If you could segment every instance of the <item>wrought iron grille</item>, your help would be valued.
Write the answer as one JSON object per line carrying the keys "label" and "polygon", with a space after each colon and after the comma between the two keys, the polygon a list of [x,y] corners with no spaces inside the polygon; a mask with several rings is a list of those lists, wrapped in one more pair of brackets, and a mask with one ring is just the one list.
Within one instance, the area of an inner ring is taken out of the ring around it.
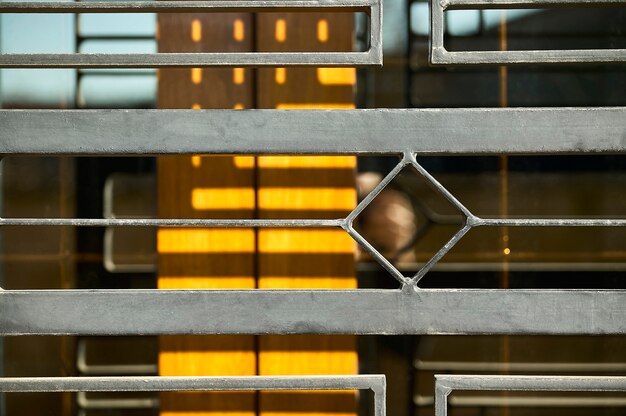
{"label": "wrought iron grille", "polygon": [[[624,218],[603,219],[515,218],[478,218],[415,161],[415,153],[486,154],[624,152],[623,136],[626,129],[626,112],[623,108],[535,109],[382,110],[326,111],[223,110],[47,111],[13,110],[0,112],[0,119],[5,128],[0,134],[3,154],[89,154],[93,155],[186,153],[215,154],[243,153],[264,154],[403,154],[395,169],[344,219],[303,219],[273,220],[251,219],[120,219],[2,218],[1,225],[24,225],[215,227],[341,227],[379,262],[400,284],[399,290],[309,291],[112,291],[6,291],[0,298],[7,313],[0,317],[0,328],[4,334],[106,334],[239,333],[256,334],[279,333],[437,334],[444,333],[475,334],[543,333],[548,334],[617,334],[626,331],[626,295],[620,290],[420,290],[418,282],[471,228],[493,226],[626,227]],[[353,221],[406,165],[412,167],[465,218],[462,228],[411,278],[405,277],[353,228]],[[40,140],[42,129],[50,133],[47,141]],[[266,310],[263,321],[258,319],[257,310]],[[310,141],[299,140],[303,131],[308,133]],[[119,318],[133,315],[133,320]]]}
{"label": "wrought iron grille", "polygon": [[[0,292],[0,335],[293,334],[626,334],[626,293],[618,290],[517,290],[421,289],[418,282],[472,227],[625,227],[626,218],[482,218],[473,213],[417,162],[416,155],[626,153],[626,108],[574,108],[375,110],[333,111],[224,110],[202,111],[168,110],[72,111],[20,110],[0,111],[0,155],[96,155],[225,154],[383,154],[400,156],[400,162],[368,196],[345,218],[327,220],[307,219],[270,220],[250,219],[160,219],[0,218],[0,226],[19,226],[296,227],[330,227],[343,229],[398,281],[398,289],[329,291],[323,290],[169,290],[8,290]],[[380,0],[300,1],[245,0],[224,2],[154,2],[0,3],[0,13],[153,12],[303,10],[326,9],[345,12],[367,12],[370,17],[370,49],[365,52],[319,53],[255,53],[111,55],[1,54],[0,68],[85,68],[243,66],[333,66],[378,65],[382,63],[382,13]],[[433,255],[413,277],[406,277],[352,226],[355,219],[402,169],[409,167],[419,174],[438,193],[451,203],[463,218],[462,228]],[[0,379],[0,391],[71,391],[291,389],[372,389],[376,396],[376,416],[384,416],[384,376],[357,376],[353,377],[155,378],[112,378]],[[443,48],[443,11],[449,8],[573,5],[580,2],[508,0],[494,2],[458,0],[431,4],[431,60],[439,64],[463,64],[625,62],[625,50],[588,51],[448,52]],[[437,415],[446,415],[445,397],[453,389],[625,390],[623,378],[604,379],[451,377],[437,377]],[[602,1],[593,4],[623,4],[623,0]],[[305,131],[310,140],[300,140]]]}

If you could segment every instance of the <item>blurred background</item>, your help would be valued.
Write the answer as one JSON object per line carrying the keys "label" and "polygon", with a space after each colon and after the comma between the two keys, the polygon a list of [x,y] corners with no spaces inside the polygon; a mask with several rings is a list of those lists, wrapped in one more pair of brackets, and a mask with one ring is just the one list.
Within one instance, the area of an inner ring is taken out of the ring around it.
{"label": "blurred background", "polygon": [[[7,109],[300,108],[626,106],[626,65],[566,65],[503,67],[431,67],[428,63],[429,6],[426,1],[384,0],[384,67],[353,70],[302,69],[114,70],[90,69],[0,69],[0,106]],[[367,157],[335,159],[318,180],[343,191],[331,196],[338,206],[275,208],[262,206],[262,189],[278,189],[282,196],[302,186],[314,162],[282,158],[208,158],[196,156],[183,159],[140,157],[108,158],[6,157],[1,161],[0,203],[3,217],[46,217],[117,218],[181,216],[310,218],[343,216],[397,164],[398,158]],[[0,15],[0,53],[146,53],[205,50],[281,50],[286,39],[299,39],[287,50],[361,50],[366,48],[366,16],[323,17],[279,15],[214,16],[134,14]],[[343,361],[363,373],[385,373],[388,381],[388,413],[393,416],[433,415],[433,374],[514,374],[626,375],[626,338],[614,336],[363,336],[347,341],[328,336],[329,349],[342,352]],[[626,157],[612,155],[575,156],[419,157],[419,162],[476,215],[496,217],[592,217],[625,218]],[[473,229],[420,283],[423,288],[626,288],[626,229],[616,228],[478,228]],[[3,227],[0,231],[0,286],[6,289],[171,287],[171,266],[208,260],[171,259],[155,228]],[[450,11],[446,13],[446,47],[450,50],[494,50],[626,48],[626,8]],[[259,358],[265,342],[254,337],[230,349],[213,340],[198,348],[154,337],[15,337],[2,339],[0,369],[1,376],[162,375],[167,352],[215,347],[215,351],[249,350]],[[359,231],[406,275],[413,275],[461,226],[460,215],[412,169],[405,169],[358,218]],[[311,414],[371,414],[371,397],[359,396],[357,406],[323,407],[302,399],[299,406],[262,411],[263,399],[253,399],[250,409],[181,407],[157,394],[5,394],[0,396],[0,415],[105,415],[306,413]],[[615,393],[502,394],[495,392],[457,392],[449,399],[451,416],[626,415],[626,395]],[[310,272],[325,287],[397,288],[397,282],[351,241],[336,250],[332,271]],[[252,189],[253,206],[224,204],[228,194],[194,193],[196,189],[233,188],[212,182],[225,165],[243,174],[228,174],[240,189]],[[264,256],[256,254],[250,265],[251,287],[293,287],[283,281],[304,272],[264,270]],[[296,169],[303,162],[291,183],[275,176],[283,165]],[[311,268],[320,258],[282,258]],[[313,347],[300,347],[301,360],[317,360]],[[214,287],[197,276],[183,286]],[[253,359],[252,373],[263,373],[261,358]],[[209,37],[221,30],[233,36]],[[178,188],[199,196],[190,200]],[[251,237],[263,242],[262,229]],[[191,180],[183,169],[193,169]]]}

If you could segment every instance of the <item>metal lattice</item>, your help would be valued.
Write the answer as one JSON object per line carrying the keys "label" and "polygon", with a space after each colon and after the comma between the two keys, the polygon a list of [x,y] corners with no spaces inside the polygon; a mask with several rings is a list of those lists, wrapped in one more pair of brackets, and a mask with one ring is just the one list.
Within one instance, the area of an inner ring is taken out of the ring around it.
{"label": "metal lattice", "polygon": [[[626,108],[575,108],[375,110],[333,111],[222,110],[202,111],[54,111],[20,110],[0,111],[0,155],[100,155],[221,154],[396,154],[402,159],[377,187],[345,218],[327,220],[309,219],[266,220],[256,219],[233,219],[0,218],[1,226],[64,226],[245,227],[330,227],[343,229],[397,280],[401,287],[391,290],[19,290],[0,290],[0,335],[288,334],[626,334],[626,292],[618,290],[550,290],[420,289],[419,280],[469,231],[476,227],[625,227],[626,218],[483,218],[474,214],[417,162],[416,155],[626,153]],[[86,68],[248,66],[337,66],[380,65],[382,61],[381,0],[237,0],[202,2],[0,2],[0,13],[162,12],[275,11],[306,11],[363,12],[370,16],[370,46],[366,52],[149,54],[114,55],[88,54],[1,54],[0,68]],[[353,227],[354,220],[404,168],[413,169],[463,216],[462,227],[411,277],[406,277]],[[0,392],[221,390],[370,389],[375,393],[375,415],[384,416],[385,376],[350,376],[340,377],[105,377],[0,379]],[[431,5],[431,61],[438,64],[601,63],[626,61],[625,50],[458,52],[446,52],[443,43],[443,10],[469,8],[502,8],[624,4],[623,0],[573,1],[559,0],[434,0]],[[453,389],[488,390],[626,390],[624,378],[437,376],[436,415],[446,415],[446,398]]]}

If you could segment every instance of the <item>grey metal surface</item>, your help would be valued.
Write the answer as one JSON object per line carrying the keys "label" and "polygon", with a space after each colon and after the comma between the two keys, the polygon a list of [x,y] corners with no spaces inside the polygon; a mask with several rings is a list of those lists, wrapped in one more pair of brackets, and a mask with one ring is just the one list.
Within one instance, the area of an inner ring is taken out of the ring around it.
{"label": "grey metal surface", "polygon": [[399,154],[403,152],[414,152],[421,155],[434,154],[537,154],[560,153],[623,153],[626,149],[626,107],[599,108],[519,108],[322,110],[0,110],[0,154],[81,155],[226,154]]}
{"label": "grey metal surface", "polygon": [[534,391],[555,392],[559,391],[576,392],[589,392],[626,391],[626,377],[602,377],[586,376],[582,377],[566,376],[506,376],[484,375],[435,375],[435,416],[446,416],[448,396],[455,390],[476,391]]}
{"label": "grey metal surface", "polygon": [[[495,395],[491,396],[479,395],[481,396],[455,396],[449,397],[447,401],[449,406],[454,407],[514,407],[518,408],[523,407],[537,407],[544,408],[548,407],[569,408],[577,407],[598,408],[607,408],[626,407],[626,397],[595,397],[583,396],[573,397],[569,396],[565,397],[504,397]],[[413,401],[416,406],[426,406],[431,407],[434,403],[434,396],[428,396],[418,395],[414,397]]]}
{"label": "grey metal surface", "polygon": [[342,375],[340,376],[255,376],[203,377],[156,377],[152,376],[136,377],[132,376],[116,377],[40,377],[0,378],[0,391],[5,392],[116,392],[159,391],[231,391],[254,390],[371,390],[374,395],[374,416],[386,416],[386,383],[384,375]]}
{"label": "grey metal surface", "polygon": [[147,68],[170,67],[212,67],[315,66],[334,67],[372,65],[382,65],[382,9],[381,0],[338,0],[330,2],[323,0],[243,0],[225,1],[119,1],[67,2],[0,2],[0,13],[137,13],[152,12],[171,13],[204,12],[309,12],[319,10],[338,12],[363,12],[369,16],[369,50],[362,52],[256,52],[127,54],[60,54],[40,53],[0,54],[0,68]]}
{"label": "grey metal surface", "polygon": [[626,292],[617,290],[475,290],[469,289],[337,290],[58,290],[4,291],[0,293],[0,335],[141,335],[174,334],[621,334],[626,333]]}
{"label": "grey metal surface", "polygon": [[386,387],[384,375],[339,375],[335,376],[197,376],[193,377],[179,376],[172,377],[158,376],[84,377],[38,377],[0,378],[0,391],[9,392],[104,392],[145,391],[235,391],[258,390],[371,390],[376,394],[381,394]]}
{"label": "grey metal surface", "polygon": [[514,372],[563,373],[576,373],[585,372],[608,373],[621,373],[626,372],[626,362],[504,362],[482,361],[428,361],[417,359],[414,362],[415,369],[419,371],[468,372],[503,372],[507,371]]}
{"label": "grey metal surface", "polygon": [[145,1],[93,1],[71,2],[46,1],[38,2],[15,2],[9,1],[0,3],[0,13],[140,13],[183,13],[248,12],[252,13],[265,12],[305,12],[313,10],[356,12],[367,12],[371,6],[381,4],[374,0],[335,0],[331,2],[320,0],[224,0],[198,1]]}
{"label": "grey metal surface", "polygon": [[442,65],[515,64],[612,63],[621,63],[626,62],[626,49],[592,49],[570,50],[528,50],[506,51],[449,51],[445,49],[444,40],[444,14],[445,10],[476,9],[527,9],[569,7],[625,7],[625,0],[430,0],[430,7],[430,63],[436,65]]}

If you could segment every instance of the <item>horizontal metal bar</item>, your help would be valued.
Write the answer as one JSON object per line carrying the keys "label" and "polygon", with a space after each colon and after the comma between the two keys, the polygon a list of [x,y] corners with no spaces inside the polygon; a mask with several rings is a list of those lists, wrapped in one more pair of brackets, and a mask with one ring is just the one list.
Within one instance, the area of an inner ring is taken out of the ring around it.
{"label": "horizontal metal bar", "polygon": [[472,9],[509,9],[569,7],[624,7],[626,3],[622,0],[431,0],[431,27],[429,60],[434,65],[446,65],[527,64],[601,63],[605,64],[626,62],[626,49],[595,49],[573,50],[528,50],[506,51],[447,51],[444,44],[444,14],[445,10]]}
{"label": "horizontal metal bar", "polygon": [[31,392],[41,393],[48,392],[114,392],[179,391],[241,391],[274,390],[371,390],[374,394],[374,416],[386,416],[386,381],[384,375],[339,375],[337,376],[265,376],[189,377],[130,376],[114,377],[40,377],[0,378],[0,392],[10,392],[14,393]]}
{"label": "horizontal metal bar", "polygon": [[504,362],[442,361],[426,361],[417,359],[414,362],[415,369],[421,371],[441,371],[448,372],[467,371],[490,372],[501,372],[505,371],[520,372],[555,372],[559,373],[570,372],[626,372],[626,362]]}
{"label": "horizontal metal bar", "polygon": [[496,64],[553,64],[576,63],[621,63],[626,62],[626,49],[548,50],[527,50],[505,51],[456,51],[452,52],[448,51],[444,48],[439,48],[432,51],[431,58],[431,63],[438,65],[473,65]]}
{"label": "horizontal metal bar", "polygon": [[371,7],[380,4],[377,0],[335,0],[331,2],[322,0],[230,0],[192,1],[181,0],[183,1],[91,1],[69,2],[46,1],[40,2],[0,2],[0,13],[151,13],[184,13],[247,12],[251,13],[268,12],[310,12],[314,10],[319,10],[337,12],[368,12]]}
{"label": "horizontal metal bar", "polygon": [[485,375],[435,375],[435,416],[446,416],[448,408],[448,397],[454,390],[475,391],[567,391],[571,392],[594,391],[598,392],[615,391],[626,391],[626,377],[562,376],[507,376]]}
{"label": "horizontal metal bar", "polygon": [[247,52],[201,53],[114,54],[89,54],[85,53],[67,54],[0,54],[0,68],[152,68],[175,67],[248,67],[287,66],[321,66],[334,67],[374,65],[381,65],[373,53],[369,52]]}
{"label": "horizontal metal bar", "polygon": [[0,226],[79,226],[96,227],[119,226],[133,226],[142,227],[146,226],[159,227],[279,227],[343,227],[346,220],[340,219],[218,219],[166,219],[144,218],[107,218],[101,219],[95,218],[0,218]]}
{"label": "horizontal metal bar", "polygon": [[600,7],[624,7],[624,0],[441,0],[440,3],[445,10],[501,9],[530,9],[553,8]]}
{"label": "horizontal metal bar", "polygon": [[[571,408],[572,407],[592,407],[596,408],[617,407],[626,407],[626,397],[587,397],[583,396],[573,397],[520,397],[498,396],[450,396],[447,403],[452,407],[549,407]],[[413,401],[416,406],[432,406],[434,403],[434,396],[415,395]]]}
{"label": "horizontal metal bar", "polygon": [[471,220],[473,226],[501,226],[524,227],[622,227],[626,226],[626,219],[604,219],[590,218],[586,219],[566,218],[483,218],[473,217]]}
{"label": "horizontal metal bar", "polygon": [[479,375],[440,375],[435,375],[436,385],[444,389],[470,391],[519,391],[570,392],[597,391],[601,392],[610,391],[626,391],[626,377],[614,376],[539,376]]}
{"label": "horizontal metal bar", "polygon": [[400,290],[209,290],[64,290],[0,291],[0,335],[148,335],[171,334],[587,334],[626,334],[626,291],[612,290],[482,290],[460,289],[408,289]]}
{"label": "horizontal metal bar", "polygon": [[377,393],[385,389],[385,375],[339,375],[337,376],[200,376],[194,377],[130,376],[108,377],[12,377],[0,378],[0,391],[5,392],[110,392],[185,391],[239,391],[274,390],[371,390]]}
{"label": "horizontal metal bar", "polygon": [[432,154],[539,154],[562,153],[626,153],[626,107],[601,108],[380,109],[370,110],[67,110],[0,110],[0,154],[77,155],[230,154],[397,154],[407,151],[423,155]]}
{"label": "horizontal metal bar", "polygon": [[626,407],[626,398],[622,397],[523,397],[489,396],[471,397],[463,396],[461,397],[452,397],[448,400],[451,406],[465,407],[490,406],[525,407],[561,407],[565,408],[578,407],[591,407],[596,408],[619,407]]}
{"label": "horizontal metal bar", "polygon": [[313,66],[346,67],[372,65],[382,66],[382,19],[381,0],[338,0],[330,2],[325,0],[278,0],[186,1],[120,1],[70,2],[0,2],[0,13],[121,13],[170,12],[308,12],[319,10],[334,12],[363,12],[369,15],[370,46],[367,52],[239,52],[191,53],[123,54],[88,54],[84,53],[68,54],[30,53],[0,54],[0,68],[151,68],[174,67],[234,67],[297,66]]}

